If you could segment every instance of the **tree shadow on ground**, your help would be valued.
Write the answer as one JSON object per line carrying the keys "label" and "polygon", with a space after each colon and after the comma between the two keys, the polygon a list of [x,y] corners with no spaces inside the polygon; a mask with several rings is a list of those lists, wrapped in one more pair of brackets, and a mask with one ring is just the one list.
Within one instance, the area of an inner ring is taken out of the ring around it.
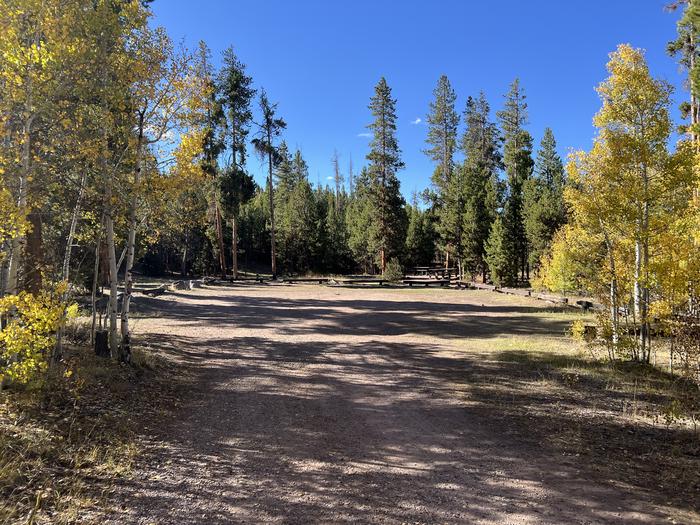
{"label": "tree shadow on ground", "polygon": [[[172,307],[166,307],[168,317],[193,327],[232,326],[254,329],[274,329],[290,335],[302,334],[372,336],[394,336],[408,334],[418,334],[448,339],[469,337],[486,338],[508,335],[561,335],[569,328],[566,319],[554,319],[543,317],[559,310],[545,307],[512,305],[481,305],[458,302],[428,302],[409,298],[393,301],[366,299],[343,299],[335,300],[315,299],[287,299],[270,296],[201,295],[184,293],[177,296],[187,299],[189,303],[172,302]],[[139,297],[133,308],[137,316],[159,316],[163,314],[165,299]]]}
{"label": "tree shadow on ground", "polygon": [[[536,318],[537,308],[499,306],[497,322],[472,305],[400,301],[351,300],[343,302],[220,296],[211,303],[176,304],[167,314],[200,327],[228,323],[261,330],[259,337],[211,338],[150,334],[141,339],[180,360],[198,377],[187,383],[188,406],[154,434],[137,479],[123,481],[120,490],[133,515],[144,517],[163,516],[163,523],[229,523],[233,522],[494,523],[529,521],[544,523],[645,523],[666,521],[668,501],[678,512],[698,511],[697,486],[672,484],[671,477],[699,472],[700,460],[691,445],[698,438],[678,429],[643,426],[620,415],[618,408],[639,399],[638,393],[612,389],[603,374],[572,376],[577,368],[595,370],[586,360],[518,352],[488,353],[445,353],[439,339],[463,337],[488,338],[523,327],[536,334],[558,335],[562,332],[561,322]],[[273,334],[341,333],[364,334],[364,341],[274,340]],[[436,342],[392,342],[381,337],[405,332],[436,337]],[[678,450],[677,463],[660,453],[661,448]],[[309,316],[318,323],[313,327],[294,325]],[[400,309],[407,319],[393,320],[387,315]],[[657,404],[664,400],[656,396],[645,401]]]}

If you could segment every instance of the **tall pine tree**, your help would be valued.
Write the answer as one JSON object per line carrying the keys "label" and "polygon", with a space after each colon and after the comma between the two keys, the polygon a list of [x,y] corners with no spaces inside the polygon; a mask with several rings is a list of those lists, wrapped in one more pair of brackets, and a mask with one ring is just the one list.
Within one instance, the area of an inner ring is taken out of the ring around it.
{"label": "tall pine tree", "polygon": [[524,224],[523,209],[523,190],[525,182],[530,176],[533,168],[532,151],[532,137],[523,127],[527,122],[527,108],[526,97],[518,79],[515,79],[506,98],[504,108],[497,113],[505,139],[503,157],[508,186],[503,213],[503,248],[507,261],[507,266],[503,276],[503,284],[514,285],[520,280],[526,280],[529,276],[528,253],[529,248]]}
{"label": "tall pine tree", "polygon": [[346,209],[346,222],[348,233],[348,243],[353,259],[364,273],[373,272],[377,251],[376,240],[378,239],[376,218],[375,197],[371,178],[367,168],[364,166],[355,180],[352,198]]}
{"label": "tall pine tree", "polygon": [[556,142],[551,128],[546,128],[538,152],[535,167],[534,176],[525,182],[524,191],[524,208],[525,226],[529,247],[529,263],[532,268],[537,268],[542,257],[548,250],[555,232],[566,222],[566,211],[563,198],[564,180],[564,169],[562,161],[556,150]]}
{"label": "tall pine tree", "polygon": [[404,167],[396,136],[396,100],[391,97],[391,90],[383,76],[375,87],[375,93],[369,105],[374,121],[367,127],[372,131],[373,136],[367,158],[370,162],[368,169],[372,190],[373,212],[377,226],[375,232],[379,266],[383,274],[388,258],[399,256],[402,251],[406,228],[405,203],[400,191],[400,184],[396,174],[398,170]]}
{"label": "tall pine tree", "polygon": [[461,146],[465,159],[462,169],[466,195],[463,214],[463,255],[466,270],[473,274],[480,273],[485,281],[487,269],[485,244],[488,238],[500,204],[500,185],[498,179],[498,172],[501,166],[500,144],[501,140],[497,127],[489,118],[490,108],[483,91],[476,100],[470,96],[467,101],[464,117],[466,128],[461,141]]}
{"label": "tall pine tree", "polygon": [[446,75],[442,75],[439,79],[436,87],[433,92],[434,99],[430,104],[430,110],[427,116],[428,130],[426,141],[430,147],[424,151],[437,165],[432,177],[432,182],[436,192],[434,206],[438,216],[438,226],[442,247],[446,255],[446,264],[449,264],[449,256],[460,258],[462,239],[462,217],[464,194],[460,176],[455,170],[454,155],[457,145],[457,139],[459,116],[455,109],[456,95]]}
{"label": "tall pine tree", "polygon": [[675,9],[685,3],[686,5],[677,27],[678,34],[677,39],[668,43],[667,50],[670,55],[678,58],[680,64],[688,73],[687,85],[690,93],[689,100],[682,103],[680,108],[682,116],[690,121],[686,129],[693,141],[697,142],[700,135],[700,61],[698,41],[700,37],[700,1],[694,0],[673,2],[669,7]]}
{"label": "tall pine tree", "polygon": [[220,180],[222,207],[228,218],[231,228],[232,273],[235,280],[238,276],[238,215],[242,204],[253,196],[254,189],[253,178],[245,171],[246,157],[246,141],[252,119],[251,102],[255,92],[252,86],[252,77],[245,74],[245,66],[237,57],[231,46],[223,52],[223,64],[216,81],[216,88],[225,118],[225,141],[229,144],[231,155],[231,165],[222,175]]}
{"label": "tall pine tree", "polygon": [[217,92],[226,117],[226,139],[229,144],[231,152],[231,162],[234,168],[244,168],[246,161],[246,141],[249,131],[252,118],[251,104],[255,91],[252,87],[252,77],[246,75],[245,66],[238,58],[231,46],[223,52],[222,67],[217,77],[216,84]]}
{"label": "tall pine tree", "polygon": [[265,91],[262,89],[259,100],[260,109],[262,116],[262,120],[258,125],[259,128],[258,135],[253,141],[253,145],[260,156],[263,160],[267,160],[268,168],[268,179],[270,230],[271,264],[271,272],[274,280],[277,274],[274,204],[274,191],[273,168],[279,157],[278,149],[275,145],[275,140],[286,126],[286,122],[282,119],[276,116],[277,105],[270,102]]}
{"label": "tall pine tree", "polygon": [[222,136],[221,130],[224,124],[225,118],[221,103],[217,95],[210,52],[205,43],[201,40],[198,51],[198,75],[201,77],[205,92],[203,96],[204,102],[204,110],[201,116],[202,120],[200,124],[203,130],[202,143],[203,156],[202,163],[202,169],[210,178],[209,183],[210,189],[209,193],[210,211],[213,220],[207,232],[213,247],[212,251],[218,261],[219,268],[222,278],[226,273],[226,266],[223,233],[222,216],[218,181],[219,169],[218,159],[225,148],[225,143]]}

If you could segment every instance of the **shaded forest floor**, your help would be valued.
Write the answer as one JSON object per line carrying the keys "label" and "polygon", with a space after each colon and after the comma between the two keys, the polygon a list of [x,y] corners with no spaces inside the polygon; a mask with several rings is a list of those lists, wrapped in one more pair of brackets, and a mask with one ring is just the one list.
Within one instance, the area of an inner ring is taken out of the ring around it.
{"label": "shaded forest floor", "polygon": [[42,384],[10,388],[0,392],[0,524],[65,524],[98,522],[112,492],[118,485],[117,479],[133,476],[134,460],[140,455],[144,421],[164,420],[180,406],[181,393],[175,390],[185,383],[186,369],[177,369],[177,362],[152,353],[135,352],[132,366],[121,365],[107,359],[97,358],[87,347],[88,332],[80,325],[76,333],[69,334],[71,342],[64,350],[64,362],[51,373]]}
{"label": "shaded forest floor", "polygon": [[[294,523],[700,523],[700,437],[687,416],[700,412],[699,392],[653,368],[623,365],[613,368],[591,359],[587,351],[565,335],[572,320],[582,318],[579,312],[547,307],[533,300],[476,291],[357,288],[292,285],[229,285],[168,294],[158,298],[136,297],[134,321],[141,363],[133,370],[118,369],[128,387],[112,398],[131,400],[131,410],[123,419],[124,437],[110,437],[117,460],[101,457],[85,470],[85,489],[74,521],[155,524]],[[40,512],[38,522],[55,523]],[[107,507],[107,518],[96,511]]]}

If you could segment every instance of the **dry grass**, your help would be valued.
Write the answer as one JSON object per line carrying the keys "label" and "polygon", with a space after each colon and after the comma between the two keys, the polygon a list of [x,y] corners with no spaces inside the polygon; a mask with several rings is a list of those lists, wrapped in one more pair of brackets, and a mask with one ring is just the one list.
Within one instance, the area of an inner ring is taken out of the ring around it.
{"label": "dry grass", "polygon": [[[670,505],[697,507],[700,479],[700,393],[698,385],[668,373],[664,367],[628,362],[609,363],[584,344],[568,338],[532,336],[500,336],[488,340],[466,339],[461,343],[465,351],[476,353],[485,364],[483,371],[476,371],[470,379],[469,397],[478,397],[489,411],[528,440],[548,448],[552,454],[586,461],[605,479],[615,479],[644,488],[652,493],[665,495]],[[685,516],[679,516],[680,522],[685,523]],[[560,313],[565,316],[578,314]]]}
{"label": "dry grass", "polygon": [[96,520],[94,511],[105,505],[106,497],[118,479],[129,475],[139,451],[136,438],[138,420],[153,412],[160,411],[154,400],[165,401],[169,395],[148,395],[166,388],[165,378],[169,372],[168,364],[138,350],[134,352],[134,366],[129,367],[95,357],[87,348],[67,348],[64,363],[55,369],[42,385],[11,389],[0,392],[0,524],[48,524],[89,523]]}

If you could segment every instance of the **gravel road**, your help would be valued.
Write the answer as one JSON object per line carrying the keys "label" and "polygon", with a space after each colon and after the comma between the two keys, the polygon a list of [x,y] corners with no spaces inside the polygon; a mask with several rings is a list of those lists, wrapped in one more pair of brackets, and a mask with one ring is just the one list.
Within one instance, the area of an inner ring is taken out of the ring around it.
{"label": "gravel road", "polygon": [[[593,479],[589,467],[575,457],[557,457],[484,407],[489,382],[480,381],[479,396],[470,381],[477,358],[463,347],[464,337],[487,339],[501,333],[559,335],[564,329],[557,321],[540,321],[529,313],[534,307],[528,298],[484,305],[484,294],[452,290],[404,290],[267,285],[205,288],[136,301],[143,317],[135,320],[137,338],[175,351],[194,380],[177,415],[167,422],[144,422],[144,449],[135,476],[120,488],[115,514],[106,522],[147,524],[308,523],[437,523],[510,524],[661,523],[667,516],[637,489],[611,480]],[[486,356],[478,363],[482,374],[500,365]]]}

